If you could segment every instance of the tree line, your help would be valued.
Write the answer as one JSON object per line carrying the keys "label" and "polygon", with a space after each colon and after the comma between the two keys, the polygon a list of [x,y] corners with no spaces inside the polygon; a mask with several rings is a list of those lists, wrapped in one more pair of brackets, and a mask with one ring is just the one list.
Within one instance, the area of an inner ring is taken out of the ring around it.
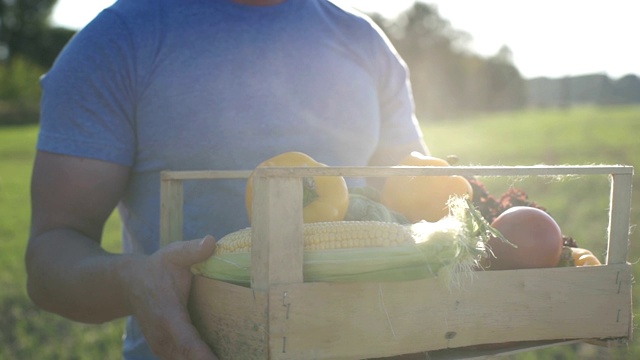
{"label": "tree line", "polygon": [[40,96],[39,78],[53,63],[57,55],[76,31],[68,29],[51,26],[48,21],[52,10],[57,0],[0,0],[0,125],[28,124],[37,122],[39,112],[38,108]]}
{"label": "tree line", "polygon": [[526,81],[512,61],[512,54],[509,48],[504,45],[494,56],[484,57],[472,52],[468,46],[471,36],[452,27],[450,22],[440,16],[436,7],[417,1],[413,6],[402,13],[395,19],[389,19],[373,14],[373,19],[383,30],[406,62],[410,70],[418,118],[437,119],[455,117],[471,113],[511,110],[523,108],[527,102],[527,90]]}
{"label": "tree line", "polygon": [[[471,39],[471,35],[453,28],[449,21],[441,17],[436,7],[422,2],[417,2],[395,18],[389,19],[377,14],[369,14],[385,33],[409,67],[418,118],[432,120],[461,117],[468,114],[515,110],[531,106],[565,106],[576,103],[577,94],[584,92],[581,87],[586,81],[564,79],[561,83],[539,79],[528,80],[523,78],[513,60],[511,50],[505,45],[492,56],[484,57],[473,52],[468,45]],[[27,122],[37,121],[37,103],[40,97],[38,79],[53,63],[58,53],[74,34],[73,30],[51,26],[48,21],[51,11],[57,0],[0,0],[0,123]],[[609,91],[608,100],[598,99],[595,103],[615,103],[634,101],[637,97],[618,93],[637,88],[638,78],[634,77],[623,82],[622,90],[597,90],[601,93]],[[25,116],[24,111],[30,112],[30,116]]]}

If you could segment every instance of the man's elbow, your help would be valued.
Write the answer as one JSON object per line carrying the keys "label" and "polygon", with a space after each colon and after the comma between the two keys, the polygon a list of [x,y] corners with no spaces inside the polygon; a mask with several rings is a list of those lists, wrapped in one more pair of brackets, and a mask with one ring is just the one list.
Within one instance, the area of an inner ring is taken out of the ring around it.
{"label": "man's elbow", "polygon": [[44,270],[42,268],[43,264],[37,261],[34,252],[31,248],[27,248],[25,261],[27,277],[26,286],[27,294],[32,303],[43,310],[54,313],[59,313],[55,308],[53,299],[51,285],[47,279],[42,275]]}
{"label": "man's elbow", "polygon": [[48,260],[45,257],[38,255],[37,247],[29,246],[26,251],[25,264],[27,277],[26,286],[27,294],[32,303],[39,308],[45,311],[59,315],[70,320],[84,323],[97,324],[105,322],[104,320],[97,318],[91,314],[83,313],[82,309],[78,306],[74,306],[72,300],[60,294],[61,290],[56,288],[58,286],[50,275],[51,269],[47,267]]}
{"label": "man's elbow", "polygon": [[100,324],[108,322],[110,319],[103,318],[87,312],[78,307],[69,306],[55,301],[56,296],[50,286],[42,281],[40,281],[33,276],[27,275],[27,293],[29,298],[33,304],[44,311],[58,315],[72,321],[88,324]]}
{"label": "man's elbow", "polygon": [[26,250],[25,259],[24,258],[27,277],[26,288],[29,299],[37,306],[45,310],[49,310],[47,308],[48,303],[46,300],[47,296],[45,294],[46,281],[43,281],[39,275],[38,277],[38,265],[35,257],[35,252],[31,243],[31,241]]}
{"label": "man's elbow", "polygon": [[48,303],[46,300],[46,296],[43,291],[42,286],[35,281],[31,275],[27,275],[27,293],[29,298],[33,304],[42,309],[48,311],[52,311],[48,307]]}

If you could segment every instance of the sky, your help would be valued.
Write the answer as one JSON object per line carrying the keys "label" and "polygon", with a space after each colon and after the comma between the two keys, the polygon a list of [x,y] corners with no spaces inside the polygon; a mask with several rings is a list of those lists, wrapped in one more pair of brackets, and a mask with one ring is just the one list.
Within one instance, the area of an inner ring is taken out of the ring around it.
{"label": "sky", "polygon": [[[471,49],[480,55],[489,56],[495,54],[504,44],[511,49],[515,65],[526,79],[543,76],[553,78],[600,73],[616,78],[632,73],[640,76],[640,50],[638,36],[640,32],[640,22],[636,19],[640,10],[640,1],[636,0],[483,0],[418,0],[436,6],[442,18],[448,20],[453,28],[470,34],[472,38]],[[104,8],[112,4],[115,0],[58,0],[52,16],[53,25],[77,29],[82,28]],[[367,13],[378,13],[391,19],[413,4],[415,0],[339,0]]]}

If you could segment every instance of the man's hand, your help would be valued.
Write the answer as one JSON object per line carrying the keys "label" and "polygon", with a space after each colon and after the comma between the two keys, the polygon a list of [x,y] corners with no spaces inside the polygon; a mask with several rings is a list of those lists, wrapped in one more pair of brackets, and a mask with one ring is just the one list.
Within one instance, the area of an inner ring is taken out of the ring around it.
{"label": "man's hand", "polygon": [[187,309],[187,303],[192,281],[191,266],[206,259],[211,256],[215,248],[215,238],[208,236],[201,240],[184,241],[171,243],[152,255],[133,262],[133,266],[129,268],[131,280],[128,284],[130,297],[130,305],[134,316],[138,321],[150,347],[156,355],[164,359],[216,359],[209,347],[203,341],[192,324]]}

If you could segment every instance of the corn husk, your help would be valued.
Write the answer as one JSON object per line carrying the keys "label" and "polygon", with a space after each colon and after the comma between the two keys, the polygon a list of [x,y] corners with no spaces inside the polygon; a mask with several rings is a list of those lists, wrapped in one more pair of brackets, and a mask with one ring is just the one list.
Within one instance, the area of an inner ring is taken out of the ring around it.
{"label": "corn husk", "polygon": [[[341,249],[304,251],[303,274],[305,282],[377,282],[414,280],[442,276],[451,285],[459,284],[460,275],[471,272],[486,253],[485,244],[489,237],[499,235],[482,217],[468,200],[461,198],[452,198],[449,205],[451,210],[449,215],[435,223],[423,222],[405,225],[410,228],[415,240],[414,244],[386,247]],[[216,254],[207,260],[192,267],[192,272],[197,275],[245,286],[250,286],[250,269],[251,257],[250,253]]]}

